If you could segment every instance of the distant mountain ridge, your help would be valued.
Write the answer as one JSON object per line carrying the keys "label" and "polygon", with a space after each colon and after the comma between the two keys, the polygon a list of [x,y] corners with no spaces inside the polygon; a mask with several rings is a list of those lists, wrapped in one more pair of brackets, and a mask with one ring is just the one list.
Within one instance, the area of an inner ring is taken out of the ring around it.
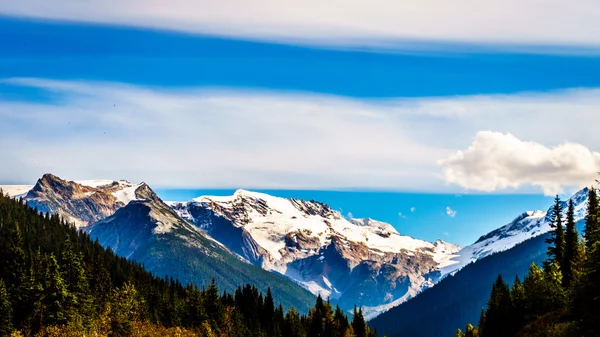
{"label": "distant mountain ridge", "polygon": [[[203,257],[211,256],[215,262],[226,255],[231,268],[241,268],[240,263],[256,269],[243,271],[252,275],[264,273],[277,277],[284,275],[314,293],[329,297],[347,310],[356,305],[363,306],[366,317],[372,317],[410,298],[438,282],[441,275],[439,269],[460,247],[440,240],[432,243],[401,235],[389,224],[369,219],[348,219],[321,202],[279,198],[264,194],[240,190],[230,197],[201,197],[186,203],[164,203],[145,183],[135,184],[124,181],[97,180],[69,181],[46,173],[29,192],[24,186],[7,188],[14,195],[22,195],[29,204],[43,211],[58,214],[98,238],[103,245],[112,248],[120,255],[142,262],[156,273],[177,276],[183,280],[206,281],[180,267],[184,262],[197,268],[209,264],[208,272],[218,275],[222,282],[230,282],[225,268],[221,272],[219,264],[204,260],[200,263],[186,260],[196,252]],[[179,261],[171,262],[169,251],[180,251]],[[243,280],[259,285],[261,281]],[[188,251],[191,246],[196,246],[196,250]]]}
{"label": "distant mountain ridge", "polygon": [[[70,181],[46,174],[27,192],[27,186],[3,187],[16,196],[23,196],[30,205],[44,211],[59,214],[115,250],[119,254],[148,264],[157,273],[174,275],[176,269],[181,280],[208,281],[194,273],[194,269],[204,269],[225,283],[231,282],[228,270],[242,270],[258,280],[247,282],[266,285],[260,279],[285,275],[285,289],[293,281],[313,293],[329,297],[347,310],[355,305],[363,306],[366,318],[372,318],[410,299],[471,263],[498,252],[509,250],[525,240],[542,235],[550,230],[547,212],[539,211],[524,212],[508,224],[481,237],[473,244],[463,248],[440,240],[428,242],[401,235],[389,224],[369,219],[348,219],[325,204],[312,200],[284,199],[261,193],[239,190],[230,196],[202,196],[185,203],[163,202],[147,184],[105,180]],[[583,218],[588,189],[584,189],[572,197],[576,207],[576,220]],[[192,261],[186,259],[195,255],[203,257]],[[181,255],[169,256],[171,251],[178,251]],[[184,263],[195,267],[186,269]],[[182,258],[173,263],[175,256]]]}
{"label": "distant mountain ridge", "polygon": [[367,317],[371,317],[414,296],[419,292],[436,284],[441,275],[439,270],[460,247],[440,240],[433,243],[401,235],[391,224],[368,219],[346,219],[339,212],[320,202],[281,198],[262,193],[239,190],[230,196],[203,196],[186,203],[169,203],[181,216],[205,231],[215,239],[257,266],[286,275],[314,293],[334,299],[347,308],[355,304],[363,307]]}
{"label": "distant mountain ridge", "polygon": [[[453,274],[468,264],[474,262],[492,254],[510,249],[518,244],[527,240],[546,233],[550,231],[551,215],[550,210],[546,211],[536,210],[538,211],[527,211],[518,216],[510,223],[482,236],[474,243],[462,249],[445,265],[440,269],[443,275]],[[585,216],[589,190],[588,188],[584,188],[575,194],[570,198],[573,202],[575,207],[575,221],[581,221]],[[566,209],[567,201],[562,201],[563,204]]]}

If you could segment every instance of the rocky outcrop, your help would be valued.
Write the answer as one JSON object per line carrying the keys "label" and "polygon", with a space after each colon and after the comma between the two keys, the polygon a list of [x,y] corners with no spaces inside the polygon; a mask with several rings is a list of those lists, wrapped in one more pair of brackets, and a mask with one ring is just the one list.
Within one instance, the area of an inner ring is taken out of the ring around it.
{"label": "rocky outcrop", "polygon": [[145,183],[137,185],[124,181],[107,181],[99,185],[87,185],[83,182],[81,183],[65,180],[51,174],[45,174],[27,194],[24,198],[31,207],[35,207],[40,211],[59,215],[67,221],[79,228],[89,225],[109,217],[132,200],[158,198]]}

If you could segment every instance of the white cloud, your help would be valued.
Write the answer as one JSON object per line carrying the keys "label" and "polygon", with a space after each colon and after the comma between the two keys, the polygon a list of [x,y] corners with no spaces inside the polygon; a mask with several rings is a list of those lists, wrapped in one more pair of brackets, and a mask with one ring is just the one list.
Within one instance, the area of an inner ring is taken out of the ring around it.
{"label": "white cloud", "polygon": [[545,194],[550,195],[561,193],[565,187],[582,187],[591,183],[600,169],[600,153],[595,152],[580,144],[566,142],[550,148],[535,142],[523,141],[510,134],[486,131],[478,133],[469,148],[463,151],[459,151],[447,159],[439,162],[443,166],[446,180],[451,183],[457,184],[465,188],[483,191],[493,191],[510,188],[516,189],[527,184],[541,187]]}
{"label": "white cloud", "polygon": [[[11,79],[2,81],[4,85],[18,85],[40,88],[48,91],[52,101],[0,101],[0,183],[30,183],[47,171],[72,179],[116,179],[143,180],[155,186],[176,187],[341,189],[351,188],[446,192],[462,192],[464,185],[447,184],[438,164],[439,158],[450,158],[472,141],[471,136],[480,130],[497,129],[550,145],[558,139],[585,144],[600,144],[600,136],[591,125],[600,125],[600,89],[569,90],[542,94],[528,94],[396,99],[354,99],[306,93],[205,88],[151,88],[113,83],[73,82],[38,79]],[[447,161],[443,168],[452,163],[460,166],[460,161]]]}
{"label": "white cloud", "polygon": [[406,219],[406,216],[402,214],[404,213],[400,212],[399,211],[398,216],[401,217],[399,218]]}
{"label": "white cloud", "polygon": [[432,0],[411,1],[373,0],[369,2],[355,0],[347,1],[330,1],[306,0],[299,1],[187,0],[158,1],[136,0],[88,0],[75,2],[71,0],[0,0],[0,14],[38,18],[68,20],[136,26],[284,42],[338,45],[389,45],[398,40],[410,45],[425,45],[429,42],[456,42],[519,45],[527,44],[534,48],[544,45],[565,45],[597,48],[600,44],[600,26],[596,23],[600,13],[600,2],[593,0],[575,0],[569,1],[551,0],[542,6],[535,0],[495,0],[483,1],[461,0],[450,1]]}
{"label": "white cloud", "polygon": [[455,210],[451,209],[452,208],[448,206],[447,208],[446,206],[446,214],[451,217],[455,217],[457,213]]}
{"label": "white cloud", "polygon": [[309,94],[226,91],[213,89],[159,90],[119,84],[70,82],[35,79],[12,79],[4,83],[44,88],[58,95],[58,100],[50,103],[0,101],[0,156],[5,164],[0,166],[0,177],[7,182],[32,181],[47,171],[70,178],[93,178],[100,177],[142,180],[165,186],[241,188],[346,188],[407,189],[427,188],[426,183],[437,169],[429,163],[446,152],[435,147],[419,144],[404,136],[402,123],[395,123],[385,110],[361,101]]}
{"label": "white cloud", "polygon": [[411,207],[410,211],[413,213],[417,210],[416,209],[415,207]]}
{"label": "white cloud", "polygon": [[346,216],[347,219],[352,219],[354,218],[352,213],[350,212],[348,212]]}

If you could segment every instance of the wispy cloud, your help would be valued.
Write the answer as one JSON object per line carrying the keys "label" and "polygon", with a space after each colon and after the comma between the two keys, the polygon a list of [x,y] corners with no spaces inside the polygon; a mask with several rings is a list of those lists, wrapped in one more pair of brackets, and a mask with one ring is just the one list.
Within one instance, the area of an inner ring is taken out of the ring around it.
{"label": "wispy cloud", "polygon": [[402,212],[398,212],[398,216],[403,219],[406,219],[406,217]]}
{"label": "wispy cloud", "polygon": [[448,207],[450,206],[446,207],[446,214],[451,217],[455,217],[457,213],[457,212],[450,207]]}
{"label": "wispy cloud", "polygon": [[461,0],[451,1],[425,0],[416,2],[377,0],[367,3],[360,1],[345,1],[343,11],[339,10],[340,3],[309,0],[287,2],[262,0],[253,1],[231,0],[218,1],[198,0],[149,1],[137,0],[123,0],[119,1],[91,0],[76,2],[69,0],[0,0],[0,14],[7,15],[136,26],[284,42],[353,46],[372,46],[407,45],[411,48],[425,48],[433,42],[453,42],[494,44],[514,47],[526,45],[533,49],[545,46],[564,46],[549,51],[559,51],[565,47],[582,47],[595,49],[600,46],[600,29],[596,22],[600,12],[600,6],[597,1],[577,0],[566,2],[555,2],[547,6],[540,6],[537,0],[503,0],[480,1]]}
{"label": "wispy cloud", "polygon": [[585,89],[543,94],[406,99],[364,100],[304,93],[205,88],[152,88],[114,83],[101,83],[36,79],[9,79],[3,81],[4,85],[40,88],[50,96],[50,101],[0,101],[0,156],[4,163],[0,168],[1,183],[30,183],[45,172],[52,172],[70,178],[98,178],[143,180],[158,186],[181,187],[259,188],[344,189],[350,188],[434,191],[458,191],[456,185],[447,185],[437,160],[449,157],[472,142],[471,136],[479,131],[494,128],[517,135],[524,134],[541,144],[552,144],[556,135],[584,144],[600,144],[600,136],[588,126],[600,124],[600,90]]}
{"label": "wispy cloud", "polygon": [[415,207],[411,207],[410,211],[412,212],[410,213],[414,213],[416,210],[416,208]]}

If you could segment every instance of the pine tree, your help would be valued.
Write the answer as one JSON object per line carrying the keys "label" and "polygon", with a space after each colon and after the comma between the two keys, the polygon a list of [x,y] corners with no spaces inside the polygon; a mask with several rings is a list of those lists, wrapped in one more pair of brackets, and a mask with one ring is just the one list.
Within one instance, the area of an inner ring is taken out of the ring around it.
{"label": "pine tree", "polygon": [[353,314],[352,326],[356,337],[367,337],[368,329],[362,313],[362,308],[358,308],[358,312],[355,306]]}
{"label": "pine tree", "polygon": [[563,212],[563,206],[558,194],[555,199],[555,203],[552,209],[552,221],[550,225],[554,229],[551,233],[551,237],[545,241],[549,244],[548,251],[548,255],[549,259],[547,260],[546,265],[550,265],[552,262],[556,262],[561,270],[564,262],[565,242],[562,214]]}
{"label": "pine tree", "polygon": [[501,337],[510,336],[512,332],[512,326],[506,323],[511,319],[512,311],[513,311],[509,288],[500,275],[499,274],[493,286],[487,308],[484,335],[486,337]]}
{"label": "pine tree", "polygon": [[264,328],[268,331],[269,335],[274,335],[274,326],[273,321],[275,314],[275,307],[270,287],[267,289],[267,293],[264,300],[264,307],[262,316],[262,323]]}
{"label": "pine tree", "polygon": [[54,255],[50,255],[46,260],[45,280],[46,280],[44,301],[43,301],[45,309],[43,315],[45,325],[61,325],[66,323],[67,319],[67,315],[64,308],[68,294],[65,282],[64,282],[60,268]]}
{"label": "pine tree", "polygon": [[524,288],[518,276],[516,276],[510,291],[510,295],[512,306],[511,317],[507,324],[512,325],[512,331],[517,332],[525,323],[524,316],[525,318],[525,293]]}
{"label": "pine tree", "polygon": [[576,268],[579,264],[579,250],[580,252],[579,236],[576,228],[576,224],[574,218],[574,205],[572,200],[570,199],[568,204],[566,228],[565,241],[564,265],[562,269],[563,273],[563,285],[565,288],[569,288],[576,274]]}
{"label": "pine tree", "polygon": [[588,194],[588,201],[586,219],[586,226],[584,232],[584,236],[586,244],[586,250],[590,250],[594,242],[598,241],[599,226],[598,209],[599,211],[598,197],[596,189],[594,187],[590,187]]}
{"label": "pine tree", "polygon": [[120,288],[113,291],[111,302],[111,329],[114,336],[127,336],[131,335],[132,323],[140,319],[141,307],[143,303],[140,299],[140,295],[134,285],[130,283],[126,283]]}
{"label": "pine tree", "polygon": [[65,310],[67,313],[69,321],[76,325],[85,324],[89,320],[91,313],[92,300],[88,282],[83,262],[83,258],[81,254],[75,252],[71,241],[68,237],[63,244],[60,259],[61,273],[67,287],[68,295],[65,305]]}
{"label": "pine tree", "polygon": [[286,315],[286,316],[282,332],[283,336],[288,337],[305,337],[304,328],[300,317],[298,313],[295,308],[291,308]]}
{"label": "pine tree", "polygon": [[483,332],[485,328],[486,324],[486,312],[484,308],[482,308],[480,315],[478,326],[479,328],[479,332],[483,337]]}
{"label": "pine tree", "polygon": [[9,299],[8,292],[5,285],[4,281],[0,279],[0,337],[9,337],[13,329],[12,320],[13,314],[12,305]]}
{"label": "pine tree", "polygon": [[219,295],[218,289],[213,278],[211,283],[206,291],[205,302],[204,300],[206,311],[210,320],[212,329],[217,332],[218,332],[223,322],[222,320],[224,316],[225,309],[222,304]]}

